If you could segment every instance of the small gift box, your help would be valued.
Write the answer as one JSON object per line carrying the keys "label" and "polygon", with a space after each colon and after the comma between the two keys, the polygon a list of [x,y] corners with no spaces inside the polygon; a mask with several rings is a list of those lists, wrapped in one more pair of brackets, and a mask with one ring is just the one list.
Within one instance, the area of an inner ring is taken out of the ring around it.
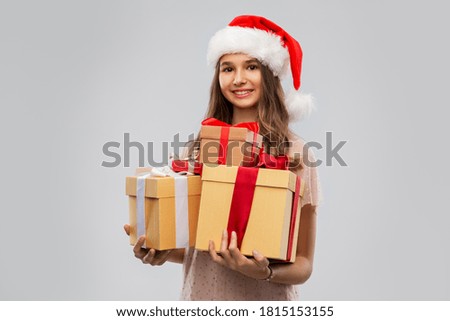
{"label": "small gift box", "polygon": [[171,172],[171,177],[167,177],[168,171],[162,172],[157,169],[140,170],[137,176],[126,177],[126,193],[129,197],[130,237],[130,244],[134,245],[141,234],[146,236],[145,247],[160,250],[179,248],[194,246],[197,224],[201,187],[201,177],[192,175],[181,175]]}
{"label": "small gift box", "polygon": [[237,166],[253,166],[257,163],[260,150],[262,147],[263,137],[258,134],[259,128],[258,124],[255,122],[242,123],[234,125],[231,125],[213,118],[207,118],[202,123],[200,134],[200,163],[211,164],[219,164]]}
{"label": "small gift box", "polygon": [[223,229],[227,229],[230,235],[231,231],[236,231],[238,239],[238,245],[242,254],[251,256],[253,250],[257,250],[269,258],[291,262],[295,261],[295,256],[297,243],[303,185],[299,177],[288,170],[227,166],[216,167],[204,166],[202,174],[202,191],[195,247],[200,250],[208,250],[210,240],[214,241],[217,251],[220,246]]}

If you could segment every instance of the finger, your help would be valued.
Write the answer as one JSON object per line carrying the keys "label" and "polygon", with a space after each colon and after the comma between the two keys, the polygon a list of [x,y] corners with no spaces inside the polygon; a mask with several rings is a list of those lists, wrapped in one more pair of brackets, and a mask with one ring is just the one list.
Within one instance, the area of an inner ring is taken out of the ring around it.
{"label": "finger", "polygon": [[227,250],[228,246],[228,231],[226,230],[224,230],[222,234],[221,245],[220,250],[221,252]]}
{"label": "finger", "polygon": [[222,235],[221,244],[220,253],[222,257],[228,266],[230,267],[234,266],[234,264],[230,255],[230,253],[228,249],[228,234],[227,230],[224,230]]}
{"label": "finger", "polygon": [[209,253],[213,261],[222,265],[223,265],[223,258],[218,255],[215,250],[215,245],[213,241],[211,239],[209,242]]}
{"label": "finger", "polygon": [[154,257],[156,253],[156,250],[154,249],[150,249],[146,255],[142,258],[142,262],[145,264],[152,264]]}
{"label": "finger", "polygon": [[145,236],[141,236],[137,241],[133,248],[133,251],[136,257],[142,259],[147,253],[147,251],[142,248],[145,242]]}
{"label": "finger", "polygon": [[233,248],[237,248],[237,235],[235,231],[232,231],[230,240],[229,245],[229,249]]}
{"label": "finger", "polygon": [[157,266],[164,264],[167,260],[169,256],[172,251],[170,250],[166,250],[157,252],[156,253],[153,260],[150,264],[153,265],[159,265]]}
{"label": "finger", "polygon": [[137,248],[143,248],[145,243],[146,237],[142,235],[142,236],[139,237],[134,247]]}
{"label": "finger", "polygon": [[230,242],[229,249],[228,247],[231,256],[236,262],[240,262],[244,259],[246,259],[244,255],[242,255],[242,254],[238,248],[237,243],[237,235],[235,231],[234,230],[231,234]]}
{"label": "finger", "polygon": [[130,230],[131,228],[129,224],[125,224],[123,227],[125,231],[128,236],[130,235]]}
{"label": "finger", "polygon": [[270,262],[269,261],[266,257],[257,251],[255,250],[253,250],[253,255],[255,263],[260,267],[264,269],[268,266]]}

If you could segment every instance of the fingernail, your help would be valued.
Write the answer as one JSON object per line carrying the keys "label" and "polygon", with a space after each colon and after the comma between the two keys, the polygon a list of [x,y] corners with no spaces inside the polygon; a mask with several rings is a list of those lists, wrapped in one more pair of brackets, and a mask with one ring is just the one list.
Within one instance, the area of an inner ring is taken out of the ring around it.
{"label": "fingernail", "polygon": [[232,231],[232,237],[237,237],[237,235],[235,231]]}
{"label": "fingernail", "polygon": [[223,236],[228,236],[228,231],[225,229],[223,232]]}
{"label": "fingernail", "polygon": [[261,254],[255,250],[253,250],[253,256],[256,257],[260,258],[261,256]]}

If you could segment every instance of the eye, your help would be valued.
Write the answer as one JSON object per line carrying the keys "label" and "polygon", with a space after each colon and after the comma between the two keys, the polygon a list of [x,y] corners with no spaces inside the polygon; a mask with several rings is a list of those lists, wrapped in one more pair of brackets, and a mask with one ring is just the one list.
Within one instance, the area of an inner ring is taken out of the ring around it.
{"label": "eye", "polygon": [[258,65],[254,64],[252,64],[248,66],[249,71],[250,70],[254,70],[258,69]]}
{"label": "eye", "polygon": [[234,70],[230,67],[224,67],[222,70],[222,72],[231,72]]}

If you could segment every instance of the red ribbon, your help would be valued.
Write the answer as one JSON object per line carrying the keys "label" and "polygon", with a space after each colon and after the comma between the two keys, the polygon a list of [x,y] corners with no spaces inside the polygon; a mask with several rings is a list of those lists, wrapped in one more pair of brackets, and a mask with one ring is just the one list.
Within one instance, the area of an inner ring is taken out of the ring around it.
{"label": "red ribbon", "polygon": [[246,128],[256,133],[260,132],[259,131],[259,126],[257,122],[247,122],[239,123],[235,125],[231,125],[212,117],[206,119],[202,121],[201,125],[212,126],[233,127]]}
{"label": "red ribbon", "polygon": [[263,149],[262,148],[259,157],[259,161],[257,165],[257,167],[263,168],[284,170],[288,169],[289,165],[289,159],[287,155],[275,156],[265,153]]}
{"label": "red ribbon", "polygon": [[299,201],[301,180],[299,176],[296,177],[296,182],[295,191],[293,197],[292,209],[289,233],[288,243],[287,256],[286,261],[290,261],[291,259],[291,255],[292,251],[295,228],[297,213]]}
{"label": "red ribbon", "polygon": [[221,129],[220,139],[219,143],[218,164],[225,165],[226,163],[228,145],[229,137],[230,127],[226,127],[222,126]]}
{"label": "red ribbon", "polygon": [[[172,168],[174,172],[189,172],[189,160],[172,160]],[[193,169],[193,173],[201,175],[202,169],[202,164],[196,161],[194,164]]]}
{"label": "red ribbon", "polygon": [[[253,143],[255,145],[257,134],[259,131],[259,126],[257,122],[247,122],[239,123],[235,125],[231,125],[215,118],[208,118],[202,121],[202,125],[211,126],[221,126],[220,142],[219,151],[218,164],[226,164],[227,151],[228,147],[229,133],[231,127],[246,128],[254,132],[254,136]],[[252,152],[255,150],[253,145],[252,147]]]}
{"label": "red ribbon", "polygon": [[231,204],[227,229],[230,241],[231,232],[235,231],[237,235],[237,245],[239,249],[246,230],[254,195],[259,168],[243,167],[239,167],[237,173]]}

